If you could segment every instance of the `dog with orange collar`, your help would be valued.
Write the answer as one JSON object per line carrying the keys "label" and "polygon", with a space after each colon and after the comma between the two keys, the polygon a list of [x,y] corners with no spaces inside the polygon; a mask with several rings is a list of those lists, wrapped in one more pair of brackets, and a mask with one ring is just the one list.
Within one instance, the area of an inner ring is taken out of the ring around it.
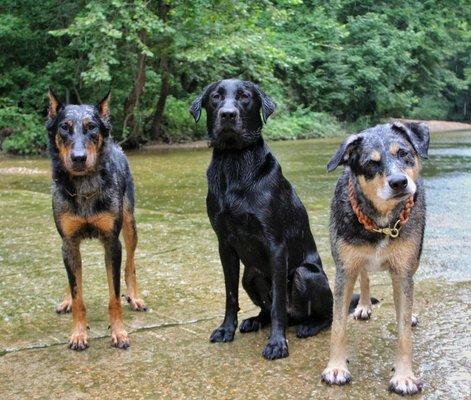
{"label": "dog with orange collar", "polygon": [[412,364],[411,325],[417,324],[417,318],[412,315],[413,295],[413,276],[419,266],[425,226],[425,196],[423,184],[420,178],[421,159],[427,158],[430,134],[425,124],[395,122],[390,124],[382,124],[350,136],[344,141],[327,166],[329,173],[341,164],[346,166],[337,183],[331,207],[330,233],[332,252],[336,265],[333,318],[331,338],[330,359],[326,369],[322,372],[322,380],[329,384],[344,385],[352,379],[347,366],[346,341],[346,329],[348,309],[356,279],[359,275],[361,292],[359,303],[353,315],[357,320],[369,319],[372,309],[369,291],[368,272],[389,271],[392,280],[398,330],[398,345],[393,376],[390,381],[389,390],[404,395],[411,395],[421,391],[423,384],[413,373]]}

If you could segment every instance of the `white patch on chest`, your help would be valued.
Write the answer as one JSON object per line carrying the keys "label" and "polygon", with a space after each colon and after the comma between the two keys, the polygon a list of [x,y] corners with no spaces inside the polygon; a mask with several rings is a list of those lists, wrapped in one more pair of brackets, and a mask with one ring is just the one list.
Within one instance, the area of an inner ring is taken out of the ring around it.
{"label": "white patch on chest", "polygon": [[370,254],[365,254],[364,256],[366,261],[365,268],[368,272],[372,273],[386,270],[387,269],[385,260],[386,261],[388,257],[388,253],[387,248],[390,243],[390,238],[385,238],[379,242],[374,251]]}

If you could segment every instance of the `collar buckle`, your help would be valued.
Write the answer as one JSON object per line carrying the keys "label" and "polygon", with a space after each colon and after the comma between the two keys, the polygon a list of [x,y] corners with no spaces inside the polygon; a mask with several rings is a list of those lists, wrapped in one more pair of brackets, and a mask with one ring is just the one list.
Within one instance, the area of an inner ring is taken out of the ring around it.
{"label": "collar buckle", "polygon": [[388,227],[382,228],[373,229],[374,232],[381,233],[392,238],[397,238],[399,235],[401,227],[400,224],[401,221],[399,219],[395,224],[393,228]]}

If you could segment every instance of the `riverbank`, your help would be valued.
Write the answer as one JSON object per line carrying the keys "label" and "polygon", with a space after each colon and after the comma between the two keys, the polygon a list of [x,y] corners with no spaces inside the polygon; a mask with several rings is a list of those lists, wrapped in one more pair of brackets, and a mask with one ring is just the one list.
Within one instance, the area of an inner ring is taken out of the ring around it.
{"label": "riverbank", "polygon": [[[429,127],[431,132],[444,132],[465,131],[463,130],[471,131],[471,124],[453,121],[433,120],[423,120],[401,119],[390,118],[393,120],[405,122],[425,122]],[[156,150],[179,149],[191,149],[208,148],[208,141],[204,140],[195,141],[180,143],[166,143],[154,142],[143,146],[143,150]]]}

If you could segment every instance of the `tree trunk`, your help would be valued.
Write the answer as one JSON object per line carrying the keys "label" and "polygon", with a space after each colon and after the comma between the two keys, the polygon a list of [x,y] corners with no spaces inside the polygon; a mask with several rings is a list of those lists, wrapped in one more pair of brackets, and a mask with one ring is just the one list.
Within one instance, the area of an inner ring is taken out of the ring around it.
{"label": "tree trunk", "polygon": [[157,102],[155,111],[153,117],[151,128],[151,134],[154,139],[161,139],[166,140],[165,136],[162,130],[162,121],[167,97],[169,93],[170,87],[170,75],[168,69],[168,65],[166,56],[162,56],[160,61],[161,73],[161,87],[159,97]]}
{"label": "tree trunk", "polygon": [[[140,97],[143,91],[146,79],[146,56],[143,52],[139,52],[138,57],[138,67],[136,73],[132,90],[126,99],[124,109],[124,114],[123,131],[128,128],[128,133],[123,141],[123,145],[128,148],[134,148],[138,147],[141,138],[140,125],[138,120],[135,115],[135,111],[138,106]],[[142,41],[145,39],[143,31],[139,36]]]}
{"label": "tree trunk", "polygon": [[[167,52],[168,42],[172,38],[165,38],[164,42],[161,47],[162,49],[160,56],[161,87],[152,121],[151,128],[151,138],[164,140],[168,141],[162,129],[162,121],[165,108],[166,100],[169,94],[170,88],[170,77]],[[161,20],[166,24],[169,8],[169,7],[164,0],[158,0],[158,13]]]}

